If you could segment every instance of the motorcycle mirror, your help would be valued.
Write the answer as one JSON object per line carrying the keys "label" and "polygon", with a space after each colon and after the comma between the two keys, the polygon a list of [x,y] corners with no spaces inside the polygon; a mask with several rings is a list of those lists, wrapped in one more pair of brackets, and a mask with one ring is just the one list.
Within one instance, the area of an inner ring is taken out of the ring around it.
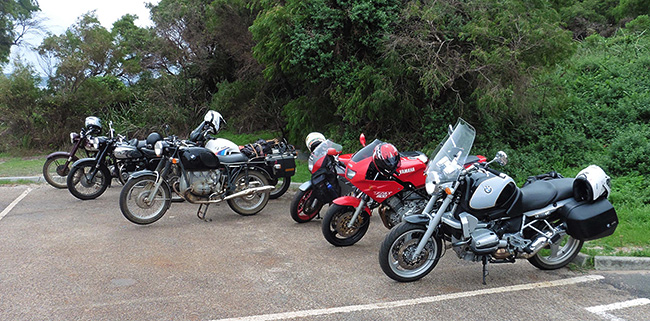
{"label": "motorcycle mirror", "polygon": [[499,151],[496,155],[494,160],[499,164],[502,166],[504,166],[506,165],[508,161],[508,157],[506,153],[503,151]]}
{"label": "motorcycle mirror", "polygon": [[361,132],[359,139],[359,140],[361,144],[361,145],[365,147],[366,145],[366,139],[364,134],[362,133]]}
{"label": "motorcycle mirror", "polygon": [[339,154],[337,150],[334,148],[328,148],[327,153],[328,156],[335,156]]}

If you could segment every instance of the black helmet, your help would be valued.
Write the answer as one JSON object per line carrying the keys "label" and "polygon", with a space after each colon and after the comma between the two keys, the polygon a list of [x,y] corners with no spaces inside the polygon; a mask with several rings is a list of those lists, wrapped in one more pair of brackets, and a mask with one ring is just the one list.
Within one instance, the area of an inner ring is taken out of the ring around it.
{"label": "black helmet", "polygon": [[375,147],[373,154],[373,162],[376,167],[378,171],[384,175],[389,176],[396,172],[400,164],[400,156],[398,150],[392,144],[388,143],[382,143]]}
{"label": "black helmet", "polygon": [[159,133],[155,132],[154,132],[150,134],[149,134],[146,140],[146,144],[150,146],[154,146],[156,142],[163,139],[163,138]]}
{"label": "black helmet", "polygon": [[90,116],[85,118],[85,126],[86,130],[93,132],[100,133],[102,129],[102,126],[101,121],[98,117],[92,116]]}

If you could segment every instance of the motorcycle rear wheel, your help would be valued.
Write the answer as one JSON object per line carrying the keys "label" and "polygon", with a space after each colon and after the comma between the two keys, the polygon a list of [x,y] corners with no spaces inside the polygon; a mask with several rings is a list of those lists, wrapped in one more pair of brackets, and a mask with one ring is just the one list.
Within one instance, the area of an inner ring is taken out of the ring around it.
{"label": "motorcycle rear wheel", "polygon": [[92,172],[95,168],[95,160],[90,160],[79,163],[71,169],[67,177],[67,185],[68,189],[72,195],[82,200],[88,200],[96,198],[103,194],[109,185],[112,178],[108,171],[100,169],[95,173],[94,177],[90,178]]}
{"label": "motorcycle rear wheel", "polygon": [[120,194],[119,201],[120,209],[125,218],[136,224],[143,225],[150,224],[160,219],[166,212],[170,206],[171,202],[171,192],[166,182],[163,182],[152,200],[149,199],[156,182],[155,176],[142,176],[129,179],[123,188]]}
{"label": "motorcycle rear wheel", "polygon": [[269,194],[270,199],[276,199],[282,196],[287,191],[290,186],[291,182],[291,177],[278,177],[277,180],[277,184],[275,185],[275,189],[270,191],[270,196]]}
{"label": "motorcycle rear wheel", "polygon": [[401,282],[410,282],[418,280],[430,273],[437,264],[441,256],[442,248],[442,243],[440,238],[434,235],[429,240],[417,259],[413,259],[411,255],[416,249],[421,239],[426,232],[426,227],[406,222],[402,222],[391,230],[381,245],[378,258],[381,267],[384,273],[392,279]]}
{"label": "motorcycle rear wheel", "polygon": [[529,262],[536,267],[543,270],[553,270],[561,268],[565,266],[572,261],[578,254],[583,246],[584,242],[576,239],[568,235],[564,235],[558,242],[554,243],[541,250],[534,256],[528,259]]}
{"label": "motorcycle rear wheel", "polygon": [[45,161],[42,172],[45,180],[52,186],[59,189],[63,189],[67,187],[67,177],[70,170],[70,162],[66,167],[66,164],[68,157],[64,155],[59,155],[48,159]]}
{"label": "motorcycle rear wheel", "polygon": [[[265,207],[269,200],[269,192],[262,192],[254,193],[250,195],[227,200],[227,202],[231,209],[237,213],[243,216],[255,215]],[[248,171],[249,188],[261,187],[269,184],[266,178],[262,173],[252,170]],[[235,179],[236,188],[233,194],[242,191],[246,189],[246,173],[239,173]]]}
{"label": "motorcycle rear wheel", "polygon": [[333,245],[338,246],[351,246],[360,240],[366,234],[370,221],[370,217],[365,210],[360,213],[352,227],[348,227],[348,224],[352,218],[356,208],[349,206],[342,206],[333,204],[324,215],[322,225],[321,225],[323,234],[326,240]]}
{"label": "motorcycle rear wheel", "polygon": [[313,195],[313,189],[311,188],[306,191],[299,190],[295,195],[293,200],[290,206],[290,212],[292,219],[298,223],[305,223],[310,221],[319,214],[321,209],[324,204],[317,200]]}

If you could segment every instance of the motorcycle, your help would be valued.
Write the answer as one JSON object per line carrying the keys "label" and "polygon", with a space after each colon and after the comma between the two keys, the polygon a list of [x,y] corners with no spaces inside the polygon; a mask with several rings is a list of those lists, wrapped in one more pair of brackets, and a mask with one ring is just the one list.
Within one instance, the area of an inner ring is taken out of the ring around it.
{"label": "motorcycle", "polygon": [[122,135],[117,135],[112,127],[112,122],[109,122],[109,136],[94,137],[91,142],[93,146],[97,151],[95,157],[79,159],[73,165],[67,177],[67,187],[72,195],[82,200],[94,199],[102,195],[111,184],[112,178],[117,178],[122,183],[128,178],[129,172],[141,170],[147,168],[155,168],[159,159],[150,148],[156,141],[163,138],[157,133],[150,134],[146,141],[140,141],[134,140],[128,143]]}
{"label": "motorcycle", "polygon": [[584,241],[605,237],[612,234],[618,224],[616,212],[607,198],[609,194],[609,177],[599,168],[588,175],[578,175],[575,179],[563,178],[535,181],[521,188],[507,175],[489,167],[494,161],[504,166],[507,162],[507,155],[500,150],[493,160],[484,164],[474,164],[466,169],[462,166],[474,142],[475,129],[461,118],[443,142],[432,155],[427,166],[425,188],[431,196],[422,213],[405,217],[403,222],[393,228],[382,243],[379,254],[379,263],[384,273],[392,279],[402,282],[415,281],[427,275],[437,264],[443,252],[443,242],[453,249],[459,258],[483,263],[483,284],[485,284],[488,263],[511,263],[518,259],[526,259],[538,269],[551,270],[563,267],[573,260],[582,247]]}
{"label": "motorcycle", "polygon": [[204,117],[204,122],[191,132],[189,140],[195,143],[199,146],[203,146],[211,150],[217,155],[229,155],[242,153],[247,156],[250,160],[249,164],[258,168],[266,175],[270,185],[275,186],[269,195],[270,199],[276,199],[282,196],[289,189],[291,182],[291,178],[295,173],[295,163],[296,153],[295,149],[284,140],[262,141],[240,147],[229,140],[222,138],[212,138],[211,135],[216,135],[219,130],[221,122],[226,122],[219,112],[209,110]]}
{"label": "motorcycle", "polygon": [[[191,142],[173,139],[158,141],[155,146],[155,154],[161,158],[155,171],[145,170],[133,173],[121,191],[119,201],[121,212],[131,222],[142,225],[150,224],[160,219],[170,207],[172,190],[189,203],[200,204],[196,215],[204,221],[209,205],[226,201],[231,209],[243,216],[256,214],[265,207],[269,199],[269,192],[274,186],[268,186],[266,176],[258,168],[251,165],[247,157],[239,153],[228,155],[218,155],[206,148],[196,146]],[[167,180],[170,175],[179,177],[173,181]]]}
{"label": "motorcycle", "polygon": [[[355,244],[364,236],[368,229],[373,209],[378,208],[378,212],[385,227],[391,229],[409,215],[420,213],[425,206],[429,197],[425,190],[425,180],[424,171],[428,158],[422,153],[417,151],[400,153],[394,147],[379,140],[375,140],[369,145],[365,145],[365,139],[362,135],[360,142],[364,147],[352,156],[346,167],[345,176],[356,189],[353,196],[343,196],[334,200],[323,219],[322,232],[326,240],[334,246],[349,246]],[[393,161],[386,169],[386,162],[375,159],[377,154],[383,150],[392,151],[397,162]],[[470,156],[464,166],[468,166],[475,162],[485,162],[485,156]]]}
{"label": "motorcycle", "polygon": [[[299,223],[306,223],[318,216],[322,207],[342,195],[346,195],[353,191],[354,187],[345,179],[345,166],[350,160],[352,154],[345,154],[341,155],[342,146],[329,140],[324,140],[323,136],[323,142],[313,149],[308,160],[308,168],[312,174],[311,179],[300,186],[290,206],[290,213],[293,220]],[[310,148],[310,143],[306,145]]]}
{"label": "motorcycle", "polygon": [[69,152],[59,151],[47,155],[42,171],[45,179],[50,185],[56,188],[62,189],[67,187],[67,177],[70,170],[70,165],[79,159],[76,154],[79,149],[83,149],[85,153],[86,157],[90,157],[98,151],[92,145],[91,141],[93,136],[101,134],[101,120],[93,115],[85,118],[84,128],[81,129],[79,133],[74,132],[70,133],[70,139],[73,146]]}

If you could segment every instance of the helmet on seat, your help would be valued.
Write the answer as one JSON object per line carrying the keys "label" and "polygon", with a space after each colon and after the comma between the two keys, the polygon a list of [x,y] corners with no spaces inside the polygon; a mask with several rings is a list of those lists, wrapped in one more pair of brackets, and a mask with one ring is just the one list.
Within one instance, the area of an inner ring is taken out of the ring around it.
{"label": "helmet on seat", "polygon": [[326,140],[323,134],[318,132],[313,132],[309,134],[308,134],[306,138],[305,143],[308,148],[310,152],[313,152],[314,150],[318,145]]}
{"label": "helmet on seat", "polygon": [[151,132],[153,133],[149,134],[146,140],[146,144],[153,147],[157,141],[161,140],[164,138],[160,134],[156,132]]}
{"label": "helmet on seat", "polygon": [[91,131],[93,131],[97,133],[101,132],[102,128],[101,120],[97,117],[94,116],[90,116],[85,118],[85,126],[86,130]]}
{"label": "helmet on seat", "polygon": [[594,202],[602,196],[608,197],[611,191],[611,185],[610,178],[598,165],[591,165],[579,172],[574,180],[573,187],[574,198],[579,201],[583,201]]}
{"label": "helmet on seat", "polygon": [[381,143],[375,147],[373,154],[373,163],[379,172],[386,176],[390,176],[397,171],[400,164],[400,158],[399,151],[395,147],[395,146],[389,143]]}

